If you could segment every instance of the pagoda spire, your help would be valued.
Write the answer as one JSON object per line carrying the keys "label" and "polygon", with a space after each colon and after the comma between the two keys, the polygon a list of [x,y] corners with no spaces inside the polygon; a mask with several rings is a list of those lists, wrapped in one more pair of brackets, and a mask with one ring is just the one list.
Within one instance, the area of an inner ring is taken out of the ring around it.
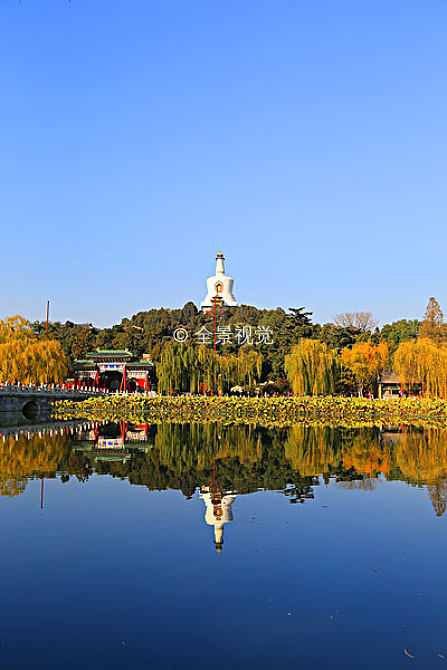
{"label": "pagoda spire", "polygon": [[221,274],[225,274],[224,261],[225,259],[221,250],[220,249],[216,257],[216,275]]}

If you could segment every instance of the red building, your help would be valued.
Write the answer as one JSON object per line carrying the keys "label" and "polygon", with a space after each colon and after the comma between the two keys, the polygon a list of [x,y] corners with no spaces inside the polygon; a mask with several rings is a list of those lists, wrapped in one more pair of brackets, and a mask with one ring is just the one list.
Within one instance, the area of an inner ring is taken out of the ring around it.
{"label": "red building", "polygon": [[119,390],[132,392],[136,390],[146,391],[154,390],[156,382],[155,371],[155,365],[151,360],[140,359],[127,350],[97,350],[86,354],[85,359],[76,360],[74,364],[74,380],[70,380],[75,387],[93,387],[104,388],[111,391]]}

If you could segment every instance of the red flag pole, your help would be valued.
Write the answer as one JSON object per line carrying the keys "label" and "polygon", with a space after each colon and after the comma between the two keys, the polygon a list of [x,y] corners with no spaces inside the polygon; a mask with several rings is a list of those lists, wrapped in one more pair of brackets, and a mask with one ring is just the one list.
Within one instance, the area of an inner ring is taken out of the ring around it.
{"label": "red flag pole", "polygon": [[128,424],[124,422],[120,422],[121,436],[122,434],[123,443],[123,447],[125,443],[125,441],[127,429]]}
{"label": "red flag pole", "polygon": [[124,365],[122,378],[120,386],[120,392],[128,391],[127,390],[127,383],[126,366]]}
{"label": "red flag pole", "polygon": [[216,355],[217,351],[217,295],[214,299],[214,352]]}
{"label": "red flag pole", "polygon": [[50,302],[51,301],[47,300],[46,321],[46,331],[48,335],[49,325],[49,308]]}

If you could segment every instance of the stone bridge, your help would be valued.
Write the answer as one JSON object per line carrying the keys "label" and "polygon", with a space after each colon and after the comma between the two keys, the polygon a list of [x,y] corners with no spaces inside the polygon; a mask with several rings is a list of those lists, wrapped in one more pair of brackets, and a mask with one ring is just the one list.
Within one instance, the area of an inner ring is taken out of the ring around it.
{"label": "stone bridge", "polygon": [[0,392],[0,421],[2,413],[15,414],[20,413],[27,419],[33,420],[38,419],[40,415],[48,413],[52,408],[52,403],[59,400],[69,399],[75,401],[80,401],[97,394],[92,392],[78,391],[51,391],[2,389]]}

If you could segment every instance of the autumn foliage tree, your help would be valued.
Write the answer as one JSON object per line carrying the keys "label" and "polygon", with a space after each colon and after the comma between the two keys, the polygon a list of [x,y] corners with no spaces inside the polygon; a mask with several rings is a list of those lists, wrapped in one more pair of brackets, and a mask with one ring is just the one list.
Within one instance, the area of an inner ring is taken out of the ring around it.
{"label": "autumn foliage tree", "polygon": [[67,364],[66,357],[59,342],[51,339],[39,339],[31,327],[30,322],[17,315],[0,322],[0,381],[19,381],[23,383],[47,383],[56,382],[63,379],[67,372]]}
{"label": "autumn foliage tree", "polygon": [[446,327],[444,320],[443,313],[437,300],[432,296],[429,300],[420,331],[420,338],[429,338],[433,340],[440,340],[446,338]]}
{"label": "autumn foliage tree", "polygon": [[379,371],[388,365],[389,357],[389,352],[387,344],[382,341],[375,345],[370,342],[357,342],[351,349],[347,348],[343,349],[341,353],[341,359],[344,366],[351,370],[355,377],[361,396],[366,387],[372,387],[375,385]]}
{"label": "autumn foliage tree", "polygon": [[0,494],[12,497],[24,492],[28,479],[35,477],[54,477],[60,464],[69,452],[70,442],[70,436],[66,434],[56,435],[40,435],[36,433],[32,435],[23,434],[16,437],[9,435],[0,444]]}
{"label": "autumn foliage tree", "polygon": [[447,398],[447,343],[442,342],[438,338],[434,339],[427,337],[419,337],[418,339],[401,343],[394,356],[393,367],[408,390],[412,390],[420,384],[424,395],[435,398]]}
{"label": "autumn foliage tree", "polygon": [[321,341],[304,338],[293,347],[291,353],[285,356],[285,370],[290,384],[295,395],[325,395],[334,394],[338,371],[338,363],[332,351]]}

